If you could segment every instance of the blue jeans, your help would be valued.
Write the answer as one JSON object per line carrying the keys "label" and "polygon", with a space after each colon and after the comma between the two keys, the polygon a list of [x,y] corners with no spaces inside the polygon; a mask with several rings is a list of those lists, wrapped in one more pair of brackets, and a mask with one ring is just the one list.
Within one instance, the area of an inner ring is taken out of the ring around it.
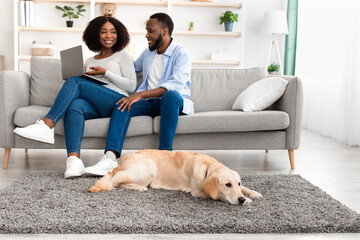
{"label": "blue jeans", "polygon": [[118,108],[118,104],[114,109],[111,116],[106,145],[105,152],[111,150],[116,152],[117,158],[120,157],[129,123],[132,116],[138,116],[145,115],[153,117],[157,116],[161,116],[160,125],[160,139],[159,150],[172,150],[172,144],[178,122],[179,115],[182,114],[183,103],[183,99],[177,91],[166,91],[161,98],[155,98],[143,99],[135,103],[131,107],[129,112],[126,108],[122,113]]}
{"label": "blue jeans", "polygon": [[52,107],[46,116],[48,118],[52,120],[55,124],[65,115],[64,124],[66,145],[68,154],[74,152],[80,154],[81,143],[83,135],[85,120],[89,119],[110,117],[113,111],[116,102],[125,96],[115,91],[100,85],[84,79],[80,77],[71,77],[70,79],[66,80],[58,94]]}

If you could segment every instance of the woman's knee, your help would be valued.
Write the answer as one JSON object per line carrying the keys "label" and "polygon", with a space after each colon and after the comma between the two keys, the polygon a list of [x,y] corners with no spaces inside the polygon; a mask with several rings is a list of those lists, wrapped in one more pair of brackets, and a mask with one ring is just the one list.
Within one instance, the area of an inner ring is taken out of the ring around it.
{"label": "woman's knee", "polygon": [[88,104],[84,99],[78,98],[79,99],[74,99],[70,104],[67,110],[67,112],[70,111],[75,111],[82,112],[82,111],[87,104]]}
{"label": "woman's knee", "polygon": [[68,78],[65,82],[64,84],[69,85],[78,84],[80,80],[81,81],[85,80],[80,77],[76,76],[71,76],[73,77]]}

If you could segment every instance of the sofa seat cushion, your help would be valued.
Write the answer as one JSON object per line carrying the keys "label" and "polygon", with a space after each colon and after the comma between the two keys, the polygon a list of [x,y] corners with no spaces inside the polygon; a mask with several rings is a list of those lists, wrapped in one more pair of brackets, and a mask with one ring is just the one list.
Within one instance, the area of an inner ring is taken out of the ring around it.
{"label": "sofa seat cushion", "polygon": [[[19,108],[15,113],[14,122],[15,126],[24,127],[29,125],[35,123],[36,120],[44,118],[50,109],[50,107],[47,107],[35,105]],[[128,130],[126,134],[127,137],[144,135],[153,134],[153,118],[146,116],[138,116],[131,119]],[[84,137],[106,137],[108,130],[110,118],[100,118],[87,120],[86,119],[84,133]],[[58,123],[55,128],[55,134],[64,135],[64,119],[62,118]]]}
{"label": "sofa seat cushion", "polygon": [[[238,111],[212,111],[208,112],[200,112],[192,115],[180,116],[176,132],[176,134],[203,133],[226,132],[242,132],[259,131],[282,130],[287,128],[290,122],[288,114],[286,112],[278,111],[247,112]],[[154,119],[154,133],[160,133],[160,118],[159,116]]]}

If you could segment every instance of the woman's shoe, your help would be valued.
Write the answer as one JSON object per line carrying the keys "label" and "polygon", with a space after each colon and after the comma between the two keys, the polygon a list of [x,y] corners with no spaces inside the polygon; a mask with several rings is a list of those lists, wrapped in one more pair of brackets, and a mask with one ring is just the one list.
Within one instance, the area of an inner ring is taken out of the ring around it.
{"label": "woman's shoe", "polygon": [[67,158],[66,165],[66,170],[64,174],[65,179],[71,178],[78,177],[82,175],[85,168],[83,163],[82,160],[75,156],[71,156]]}
{"label": "woman's shoe", "polygon": [[26,138],[46,143],[50,144],[54,144],[55,143],[54,134],[54,128],[51,128],[45,124],[43,120],[37,120],[35,124],[32,124],[26,127],[20,128],[22,127],[18,127],[13,130],[14,133],[25,138]]}

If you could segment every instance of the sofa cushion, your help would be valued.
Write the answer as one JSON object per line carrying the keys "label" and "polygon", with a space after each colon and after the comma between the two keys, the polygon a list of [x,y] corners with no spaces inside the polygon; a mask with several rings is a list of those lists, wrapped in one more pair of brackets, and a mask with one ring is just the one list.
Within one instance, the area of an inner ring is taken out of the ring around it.
{"label": "sofa cushion", "polygon": [[[50,109],[49,107],[40,106],[34,105],[20,108],[15,112],[14,122],[15,126],[24,127],[29,125],[35,123],[36,120],[44,118]],[[126,134],[127,137],[134,136],[139,136],[144,135],[153,134],[153,119],[148,116],[138,116],[132,118],[130,122],[128,130]],[[99,118],[97,119],[86,120],[85,125],[84,133],[84,137],[106,137],[108,132],[109,122],[110,118]],[[55,134],[64,135],[64,119],[62,118],[58,123],[55,128]]]}
{"label": "sofa cushion", "polygon": [[[198,133],[231,132],[245,132],[256,131],[279,130],[286,129],[289,125],[289,117],[286,112],[278,111],[248,112],[232,111],[213,111],[209,112],[198,112],[192,115],[180,116],[176,132],[178,134]],[[154,132],[160,134],[160,118],[159,116],[154,119]]]}
{"label": "sofa cushion", "polygon": [[64,82],[62,78],[61,69],[61,64],[60,60],[56,59],[49,58],[43,57],[35,57],[37,56],[31,58],[30,63],[31,72],[30,85],[30,105],[51,106],[53,105],[54,101]]}
{"label": "sofa cushion", "polygon": [[251,85],[240,94],[234,103],[232,108],[233,110],[254,111],[261,111],[267,108],[277,101],[283,94],[286,88],[288,81],[282,78],[276,77],[268,77],[256,82]]}
{"label": "sofa cushion", "polygon": [[194,103],[195,112],[231,110],[234,103],[239,94],[253,83],[265,77],[265,72],[263,68],[253,68],[251,69],[193,69],[191,75],[191,98]]}

